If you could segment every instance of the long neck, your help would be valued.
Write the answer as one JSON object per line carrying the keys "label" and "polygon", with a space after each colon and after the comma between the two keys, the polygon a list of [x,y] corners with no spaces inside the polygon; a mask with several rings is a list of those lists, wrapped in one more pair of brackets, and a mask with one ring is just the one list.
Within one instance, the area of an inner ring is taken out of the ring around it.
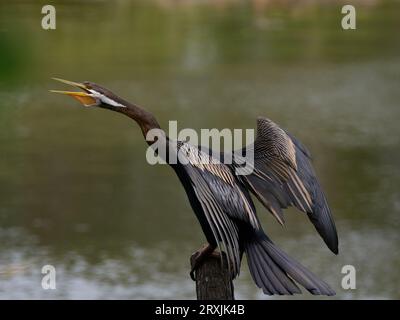
{"label": "long neck", "polygon": [[[155,117],[149,112],[145,110],[139,106],[121,99],[121,103],[126,107],[124,108],[117,108],[116,112],[117,111],[124,114],[137,122],[141,129],[144,137],[146,140],[147,133],[152,129],[160,129],[160,126]],[[146,141],[148,144],[152,144],[154,141]]]}

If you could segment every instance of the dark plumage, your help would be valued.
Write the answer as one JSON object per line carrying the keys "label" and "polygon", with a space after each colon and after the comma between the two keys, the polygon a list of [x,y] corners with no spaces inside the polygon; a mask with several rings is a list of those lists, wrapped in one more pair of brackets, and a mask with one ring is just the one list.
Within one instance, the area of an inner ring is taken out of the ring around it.
{"label": "dark plumage", "polygon": [[[253,145],[248,147],[254,151],[253,173],[246,175],[236,175],[235,171],[240,165],[240,158],[246,157],[246,148],[234,155],[232,164],[226,165],[209,152],[202,151],[197,146],[193,146],[181,141],[173,141],[164,134],[155,140],[146,140],[152,147],[164,145],[178,152],[180,156],[178,163],[170,164],[175,171],[184,187],[190,202],[209,244],[202,254],[209,254],[217,246],[226,253],[231,263],[232,278],[239,274],[242,255],[246,254],[251,274],[256,284],[267,294],[289,294],[300,293],[299,284],[313,294],[334,295],[334,291],[324,282],[278,248],[267,236],[260,225],[250,193],[254,194],[271,213],[277,218],[280,223],[284,223],[282,208],[293,206],[306,213],[313,224],[328,246],[334,253],[338,253],[338,240],[334,222],[324,194],[312,167],[310,154],[301,143],[270,120],[265,118],[259,118],[257,125],[257,137]],[[75,97],[87,106],[97,106],[122,113],[133,119],[139,124],[146,139],[149,130],[161,128],[153,116],[142,108],[120,98],[106,89],[93,83],[86,82],[82,84],[63,81],[85,90]],[[59,92],[74,96],[73,92]]]}
{"label": "dark plumage", "polygon": [[336,228],[326,198],[317,178],[311,163],[311,156],[309,151],[295,138],[280,128],[270,120],[265,118],[259,118],[257,125],[257,136],[254,146],[254,172],[250,175],[240,177],[243,183],[248,187],[271,213],[283,224],[283,214],[281,208],[293,206],[306,213],[318,232],[332,252],[338,254],[338,240]]}

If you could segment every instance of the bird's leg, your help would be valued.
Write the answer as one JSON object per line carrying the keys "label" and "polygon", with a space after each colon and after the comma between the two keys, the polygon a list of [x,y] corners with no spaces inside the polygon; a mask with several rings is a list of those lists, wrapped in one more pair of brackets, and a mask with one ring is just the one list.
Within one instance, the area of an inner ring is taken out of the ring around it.
{"label": "bird's leg", "polygon": [[215,245],[207,244],[201,248],[194,253],[192,254],[191,259],[192,263],[192,267],[190,272],[190,276],[193,281],[196,281],[194,274],[197,268],[203,263],[205,259],[213,253],[216,247]]}

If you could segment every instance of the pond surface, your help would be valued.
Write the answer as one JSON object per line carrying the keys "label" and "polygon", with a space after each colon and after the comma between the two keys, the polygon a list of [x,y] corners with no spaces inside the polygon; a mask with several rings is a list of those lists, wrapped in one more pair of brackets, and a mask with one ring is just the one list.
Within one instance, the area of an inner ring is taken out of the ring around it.
{"label": "pond surface", "polygon": [[[400,195],[400,89],[400,1],[368,1],[368,6],[357,1],[357,31],[342,31],[340,5],[318,5],[308,1],[290,5],[285,1],[250,1],[242,5],[235,1],[191,1],[186,4],[172,1],[54,2],[57,10],[57,30],[41,30],[41,8],[34,0],[0,5],[0,298],[133,299],[195,299],[194,285],[188,275],[190,254],[205,241],[182,187],[169,167],[148,165],[145,156],[146,146],[137,126],[127,118],[104,110],[80,108],[74,101],[50,94],[48,89],[64,89],[49,79],[56,76],[77,81],[89,80],[100,83],[126,98],[148,107],[166,128],[169,120],[177,120],[179,128],[254,128],[256,116],[268,116],[302,140],[313,153],[316,170],[325,189],[337,223],[340,240],[340,254],[335,256],[329,252],[304,215],[293,210],[286,211],[287,226],[283,228],[259,205],[258,212],[269,235],[282,248],[328,282],[337,292],[337,299],[400,298]],[[236,297],[246,299],[271,299],[256,289],[243,262],[243,271],[235,283]],[[57,290],[43,290],[41,268],[49,263],[57,269]],[[342,267],[349,264],[357,269],[357,290],[341,289]],[[302,298],[316,298],[306,293]]]}

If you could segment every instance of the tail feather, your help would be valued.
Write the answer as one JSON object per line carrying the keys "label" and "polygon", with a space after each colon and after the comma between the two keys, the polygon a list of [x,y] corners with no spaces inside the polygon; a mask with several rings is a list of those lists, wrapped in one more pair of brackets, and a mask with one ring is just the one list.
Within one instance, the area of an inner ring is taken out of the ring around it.
{"label": "tail feather", "polygon": [[256,250],[258,250],[258,253],[257,257],[260,261],[260,265],[261,267],[266,264],[269,268],[270,272],[266,273],[271,283],[274,287],[276,292],[280,294],[289,295],[296,293],[301,293],[300,288],[296,285],[294,281],[285,274],[268,255],[263,254],[263,252],[256,247]]}
{"label": "tail feather", "polygon": [[248,258],[249,267],[252,271],[253,269],[252,275],[254,280],[258,287],[263,288],[263,292],[266,294],[271,295],[273,294],[274,290],[270,284],[269,278],[265,280],[262,278],[266,276],[264,275],[259,273],[259,270],[262,270],[262,268],[254,253],[254,251],[251,251],[247,254]]}
{"label": "tail feather", "polygon": [[250,271],[253,278],[258,287],[262,288],[264,293],[270,295],[276,294],[283,295],[290,295],[302,292],[295,282],[301,285],[314,295],[335,295],[335,292],[323,281],[319,279],[312,273],[273,244],[266,235],[262,234],[255,237],[246,243],[245,249]]}

